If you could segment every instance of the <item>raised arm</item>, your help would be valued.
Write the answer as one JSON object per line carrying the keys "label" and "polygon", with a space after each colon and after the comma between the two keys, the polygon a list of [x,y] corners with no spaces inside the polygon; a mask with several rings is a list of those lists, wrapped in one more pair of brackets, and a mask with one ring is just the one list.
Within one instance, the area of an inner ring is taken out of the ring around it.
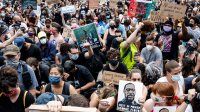
{"label": "raised arm", "polygon": [[124,48],[128,48],[129,47],[131,43],[135,43],[138,38],[137,35],[140,30],[144,25],[143,23],[139,23],[139,25],[137,29],[130,35],[124,43],[123,49]]}

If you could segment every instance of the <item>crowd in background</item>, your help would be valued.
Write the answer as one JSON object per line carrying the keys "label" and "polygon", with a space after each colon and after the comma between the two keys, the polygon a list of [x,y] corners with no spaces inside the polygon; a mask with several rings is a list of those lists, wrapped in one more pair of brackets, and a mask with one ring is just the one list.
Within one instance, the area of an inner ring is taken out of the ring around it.
{"label": "crowd in background", "polygon": [[[115,8],[110,7],[109,0],[95,9],[90,9],[89,1],[69,0],[62,0],[57,3],[48,4],[45,0],[38,2],[37,7],[40,13],[34,10],[32,4],[25,9],[22,9],[20,0],[6,1],[0,0],[0,94],[0,112],[23,112],[28,111],[28,107],[33,104],[39,105],[41,104],[48,105],[50,111],[60,111],[62,106],[93,107],[97,108],[101,112],[117,112],[117,105],[118,85],[111,83],[107,84],[102,79],[103,72],[108,71],[126,74],[127,81],[140,82],[144,84],[142,92],[142,96],[138,101],[141,106],[141,112],[152,112],[154,107],[159,106],[177,106],[176,112],[199,112],[200,110],[200,51],[200,1],[191,0],[183,1],[175,0],[175,4],[186,5],[187,9],[184,17],[177,20],[167,17],[164,23],[153,22],[143,18],[143,15],[137,15],[131,18],[128,14],[130,0],[118,1]],[[75,36],[73,30],[90,23],[94,23],[96,27],[101,47],[93,48],[90,42],[85,42],[83,46],[87,51],[81,52]],[[60,8],[67,5],[74,5],[76,8],[76,12],[72,14],[68,13],[63,15]],[[159,10],[162,3],[162,0],[156,4],[156,10]]]}

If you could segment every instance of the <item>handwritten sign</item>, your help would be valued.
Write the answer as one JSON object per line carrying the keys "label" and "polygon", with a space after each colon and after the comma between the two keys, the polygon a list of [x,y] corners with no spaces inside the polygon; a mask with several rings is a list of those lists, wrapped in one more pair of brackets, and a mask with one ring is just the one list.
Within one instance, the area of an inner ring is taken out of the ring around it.
{"label": "handwritten sign", "polygon": [[[80,112],[81,109],[81,112],[95,112],[98,110],[95,108],[86,108],[80,107],[66,106],[62,106],[61,112]],[[29,108],[29,112],[49,112],[47,105],[31,105]]]}
{"label": "handwritten sign", "polygon": [[108,7],[113,8],[117,8],[117,2],[119,1],[115,0],[110,0],[110,6]]}
{"label": "handwritten sign", "polygon": [[53,4],[60,3],[62,1],[60,0],[46,0],[46,2],[48,5]]}
{"label": "handwritten sign", "polygon": [[151,21],[160,23],[164,23],[166,20],[166,18],[162,17],[161,16],[160,11],[151,11],[150,18]]}
{"label": "handwritten sign", "polygon": [[175,106],[155,106],[153,110],[155,112],[175,112],[177,107]]}
{"label": "handwritten sign", "polygon": [[114,72],[107,71],[103,71],[103,75],[102,80],[106,83],[111,83],[112,82],[114,84],[118,85],[119,84],[119,80],[126,80],[126,75],[124,74],[122,74]]}
{"label": "handwritten sign", "polygon": [[100,5],[106,4],[107,2],[107,0],[100,0]]}
{"label": "handwritten sign", "polygon": [[187,6],[175,4],[172,4],[168,2],[163,2],[160,9],[161,15],[163,17],[170,17],[174,19],[174,20],[179,19],[185,16],[185,14]]}
{"label": "handwritten sign", "polygon": [[99,0],[89,0],[89,9],[97,9],[99,4]]}
{"label": "handwritten sign", "polygon": [[76,9],[74,5],[69,5],[71,6],[66,6],[61,8],[61,12],[62,14],[71,13],[75,13],[76,11]]}

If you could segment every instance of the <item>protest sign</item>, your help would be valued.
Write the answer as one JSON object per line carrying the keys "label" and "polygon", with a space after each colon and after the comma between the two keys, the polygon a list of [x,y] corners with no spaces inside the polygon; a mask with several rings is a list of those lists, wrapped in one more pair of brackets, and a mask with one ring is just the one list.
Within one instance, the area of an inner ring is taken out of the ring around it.
{"label": "protest sign", "polygon": [[142,15],[144,19],[145,18],[149,18],[147,17],[149,16],[151,11],[153,7],[154,7],[156,6],[152,6],[152,1],[148,1],[136,0],[138,1],[134,0],[131,0],[130,3],[128,11],[128,15],[131,17],[136,17],[136,15]]}
{"label": "protest sign", "polygon": [[62,1],[60,0],[46,0],[46,2],[48,5],[53,4],[60,3]]}
{"label": "protest sign", "polygon": [[109,6],[110,5],[109,7],[112,8],[117,8],[117,2],[119,1],[115,0],[110,0]]}
{"label": "protest sign", "polygon": [[23,10],[27,9],[28,6],[32,6],[34,10],[37,10],[37,0],[22,0],[22,8]]}
{"label": "protest sign", "polygon": [[103,71],[103,72],[102,76],[103,74],[102,79],[105,83],[111,83],[112,82],[114,84],[118,85],[119,84],[119,80],[126,80],[126,74],[124,74],[113,72],[107,71]]}
{"label": "protest sign", "polygon": [[185,16],[185,14],[187,6],[175,4],[172,4],[168,2],[162,2],[161,9],[160,7],[161,16],[164,17],[169,17],[175,19],[173,20],[180,19]]}
{"label": "protest sign", "polygon": [[155,106],[153,110],[155,112],[175,112],[177,107],[178,106]]}
{"label": "protest sign", "polygon": [[151,21],[160,23],[164,23],[167,19],[163,17],[161,17],[160,11],[151,11],[150,18]]}
{"label": "protest sign", "polygon": [[99,1],[100,0],[89,0],[89,9],[98,9]]}
{"label": "protest sign", "polygon": [[107,3],[107,0],[100,0],[100,3],[98,4],[102,5]]}
{"label": "protest sign", "polygon": [[143,88],[144,85],[140,82],[126,81],[124,81],[120,80],[119,82],[118,97],[117,110],[121,111],[134,112],[141,112],[141,105],[137,102],[139,102],[139,98],[143,97],[142,96],[142,92]]}
{"label": "protest sign", "polygon": [[[95,108],[86,108],[80,107],[66,106],[62,106],[61,112],[81,112],[79,111],[84,112],[95,112],[98,110]],[[29,108],[29,112],[49,112],[47,105],[31,105]]]}
{"label": "protest sign", "polygon": [[92,48],[97,48],[101,46],[100,43],[99,38],[98,36],[96,27],[94,23],[90,23],[92,24],[88,24],[84,26],[82,26],[78,28],[73,30],[75,36],[77,40],[78,46],[79,44],[80,50],[83,52],[88,50],[85,48],[84,47],[84,43],[89,42]]}
{"label": "protest sign", "polygon": [[76,9],[74,5],[69,5],[71,6],[66,6],[61,8],[61,14],[72,13],[72,14],[76,13]]}

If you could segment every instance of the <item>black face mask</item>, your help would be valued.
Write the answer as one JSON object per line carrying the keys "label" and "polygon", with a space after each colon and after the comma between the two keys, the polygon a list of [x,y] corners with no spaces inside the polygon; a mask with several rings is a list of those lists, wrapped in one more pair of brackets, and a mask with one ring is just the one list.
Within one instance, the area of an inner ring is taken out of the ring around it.
{"label": "black face mask", "polygon": [[190,27],[194,27],[194,24],[189,24]]}
{"label": "black face mask", "polygon": [[116,66],[117,65],[119,61],[117,60],[110,60],[109,62],[112,66]]}
{"label": "black face mask", "polygon": [[110,25],[110,28],[113,29],[115,28],[115,25]]}

